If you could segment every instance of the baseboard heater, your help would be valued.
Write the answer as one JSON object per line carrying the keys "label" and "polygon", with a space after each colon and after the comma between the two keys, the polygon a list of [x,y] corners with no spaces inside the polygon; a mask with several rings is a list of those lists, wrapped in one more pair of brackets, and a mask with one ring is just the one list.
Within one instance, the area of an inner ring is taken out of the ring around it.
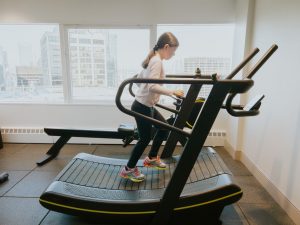
{"label": "baseboard heater", "polygon": [[[45,133],[43,128],[35,127],[2,127],[1,130],[3,141],[5,143],[53,143],[58,139],[55,137],[49,136]],[[226,137],[226,131],[222,130],[211,130],[205,142],[205,146],[224,146],[224,141]],[[122,140],[113,139],[93,138],[73,138],[67,143],[90,144],[122,144]],[[105,128],[102,130],[111,130],[106,128]],[[134,141],[131,143],[135,143]]]}

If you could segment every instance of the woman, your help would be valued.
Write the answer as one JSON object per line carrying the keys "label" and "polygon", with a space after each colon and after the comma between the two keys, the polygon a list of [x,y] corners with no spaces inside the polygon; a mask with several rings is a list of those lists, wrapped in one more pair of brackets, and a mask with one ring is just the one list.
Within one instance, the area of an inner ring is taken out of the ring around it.
{"label": "woman", "polygon": [[[179,45],[177,38],[171,32],[166,32],[160,36],[156,44],[142,64],[143,69],[138,77],[141,78],[164,79],[165,75],[163,67],[162,60],[167,60],[173,57]],[[161,121],[166,123],[166,121],[162,115],[153,107],[159,101],[160,95],[165,95],[169,96],[174,95],[181,98],[184,94],[182,90],[170,90],[161,86],[163,84],[141,83],[135,96],[135,100],[132,105],[131,109],[134,111],[144,115]],[[139,117],[135,117],[136,122],[139,135],[139,140],[133,149],[127,165],[121,170],[120,176],[129,179],[134,182],[140,182],[146,178],[138,169],[136,165],[141,156],[151,140],[152,123]],[[165,169],[166,165],[159,159],[158,152],[160,147],[164,139],[168,134],[168,131],[156,126],[157,130],[154,137],[151,149],[144,161],[144,166],[150,167],[154,167],[158,169]]]}

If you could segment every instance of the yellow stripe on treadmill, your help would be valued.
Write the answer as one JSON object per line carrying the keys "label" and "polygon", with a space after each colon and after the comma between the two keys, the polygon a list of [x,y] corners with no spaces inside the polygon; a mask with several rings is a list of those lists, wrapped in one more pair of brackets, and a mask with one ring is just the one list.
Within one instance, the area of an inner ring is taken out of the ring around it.
{"label": "yellow stripe on treadmill", "polygon": [[[131,215],[138,214],[153,214],[157,212],[155,211],[144,211],[126,212],[120,212],[110,211],[94,210],[81,208],[77,207],[69,206],[52,202],[41,199],[39,199],[39,201],[47,204],[64,208],[77,210],[80,211],[90,212],[94,213],[113,214]],[[234,193],[220,198],[205,202],[197,204],[186,206],[176,208],[173,210],[182,210],[186,209],[200,206],[209,204],[215,202],[219,201],[238,195],[242,193],[242,191],[240,191],[235,193]]]}
{"label": "yellow stripe on treadmill", "polygon": [[190,127],[188,128],[193,128],[193,127],[190,123],[186,121],[186,124]]}
{"label": "yellow stripe on treadmill", "polygon": [[43,202],[52,205],[64,208],[72,209],[80,211],[90,212],[95,213],[112,214],[152,214],[156,212],[157,211],[150,211],[132,212],[120,212],[110,211],[94,210],[81,208],[77,207],[69,206],[52,202],[41,199],[40,198],[40,202]]}
{"label": "yellow stripe on treadmill", "polygon": [[206,101],[202,99],[197,99],[195,102],[198,103]]}
{"label": "yellow stripe on treadmill", "polygon": [[241,192],[243,191],[239,191],[239,192],[234,193],[220,198],[205,202],[201,203],[188,206],[180,207],[173,209],[175,210],[179,210],[191,208],[200,206],[205,205],[219,201],[227,198],[232,197],[243,193]]}

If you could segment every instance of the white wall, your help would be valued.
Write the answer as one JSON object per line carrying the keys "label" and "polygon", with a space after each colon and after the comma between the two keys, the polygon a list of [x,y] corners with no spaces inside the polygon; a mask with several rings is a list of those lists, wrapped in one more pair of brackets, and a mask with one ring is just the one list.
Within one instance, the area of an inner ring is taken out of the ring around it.
{"label": "white wall", "polygon": [[[235,25],[236,25],[234,37],[233,61],[232,63],[234,68],[237,65],[252,52],[255,47],[250,46],[250,40],[252,33],[253,10],[254,6],[254,1],[250,0],[237,0],[235,8],[236,21]],[[233,117],[227,114],[225,117],[227,132],[227,138],[225,143],[225,147],[234,158],[238,158],[238,155],[240,151],[243,138],[239,133],[243,133],[244,123],[244,118],[239,118]],[[247,93],[242,95],[237,95],[234,100],[234,104],[242,104],[242,105],[247,103]],[[251,66],[252,62],[255,58],[251,62],[244,66],[244,68],[236,75],[234,79],[241,79],[244,74],[248,71]]]}
{"label": "white wall", "polygon": [[254,118],[246,118],[245,123],[244,130],[238,138],[242,138],[244,141],[242,145],[242,159],[257,177],[268,189],[273,196],[297,223],[300,224],[300,182],[299,178],[300,170],[300,97],[299,90],[300,78],[299,74],[300,54],[300,0],[257,0],[255,4],[252,41],[252,47],[259,47],[262,51],[266,51],[274,42],[280,47],[262,68],[255,77],[255,86],[250,96],[260,93],[264,93],[266,97],[263,102],[260,115]]}
{"label": "white wall", "polygon": [[116,108],[110,105],[105,106],[89,105],[71,105],[29,104],[1,104],[1,127],[47,127],[52,126],[56,127],[83,128],[111,128],[116,127],[123,122],[134,122],[131,117],[126,115]]}
{"label": "white wall", "polygon": [[230,22],[234,22],[234,0],[187,0],[183,1],[179,0],[125,0],[90,0],[86,1],[82,0],[45,0],[41,1],[35,0],[20,1],[16,0],[1,0],[0,5],[0,22],[43,22],[47,23],[51,22],[69,24],[105,24],[103,25],[123,24],[128,25],[166,23],[209,23]]}
{"label": "white wall", "polygon": [[[79,0],[42,0],[44,1],[34,0],[23,1],[15,0],[0,0],[0,23],[50,23],[73,24],[124,25],[148,25],[164,23],[168,24],[172,23],[176,24],[191,23],[232,23],[235,19],[235,0],[188,0],[184,1],[178,0],[154,0],[150,1],[142,0],[91,0],[87,1]],[[0,104],[0,127],[32,127],[41,128],[47,126],[74,127],[79,128],[115,128],[122,122],[129,122],[134,120],[120,112],[112,101],[111,105],[64,105],[12,104]],[[215,125],[215,129],[222,130],[226,130],[226,124],[221,120],[222,114],[221,114]]]}

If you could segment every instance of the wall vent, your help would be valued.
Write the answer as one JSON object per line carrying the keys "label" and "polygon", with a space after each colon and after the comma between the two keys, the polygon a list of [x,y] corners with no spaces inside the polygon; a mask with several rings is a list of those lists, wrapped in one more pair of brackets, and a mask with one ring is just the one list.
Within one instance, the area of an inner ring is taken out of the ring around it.
{"label": "wall vent", "polygon": [[8,134],[42,134],[44,133],[44,129],[38,128],[1,128],[1,132],[3,135]]}
{"label": "wall vent", "polygon": [[225,137],[226,136],[226,132],[224,131],[210,131],[208,136],[213,137]]}

